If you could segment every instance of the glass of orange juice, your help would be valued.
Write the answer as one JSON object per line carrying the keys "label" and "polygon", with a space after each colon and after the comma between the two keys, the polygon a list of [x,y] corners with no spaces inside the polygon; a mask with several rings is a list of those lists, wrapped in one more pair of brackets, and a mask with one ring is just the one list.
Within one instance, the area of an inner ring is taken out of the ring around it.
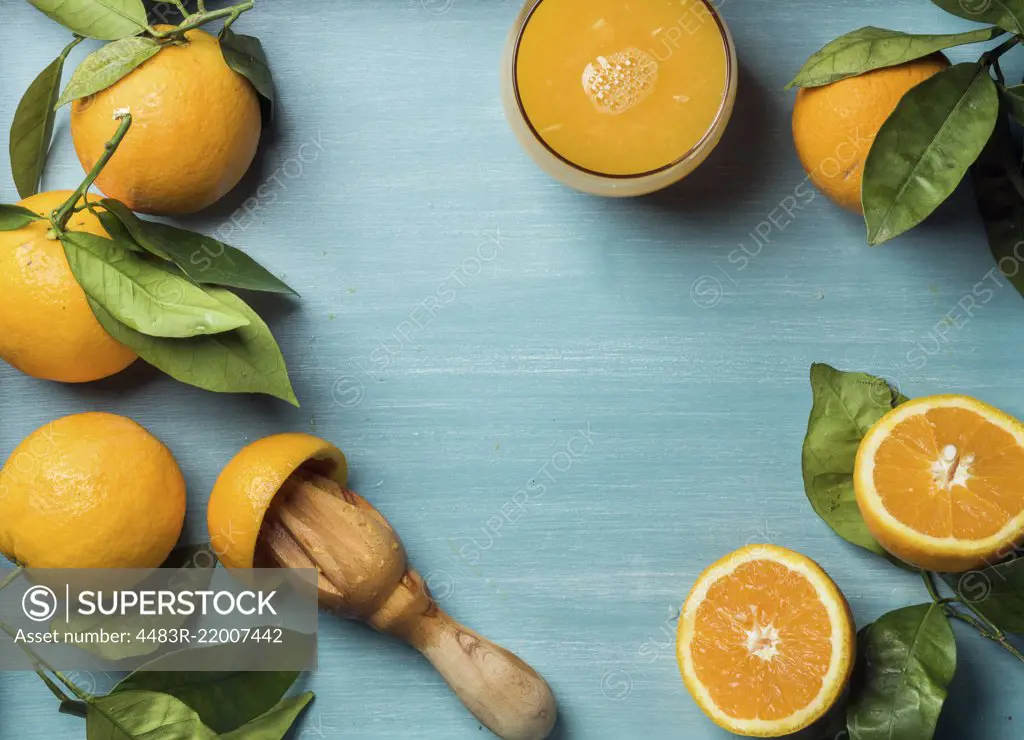
{"label": "glass of orange juice", "polygon": [[542,169],[569,186],[588,193],[607,196],[633,196],[649,193],[675,183],[694,170],[719,142],[732,111],[737,83],[735,48],[726,25],[709,0],[528,0],[511,32],[503,63],[502,96],[507,116],[519,141]]}

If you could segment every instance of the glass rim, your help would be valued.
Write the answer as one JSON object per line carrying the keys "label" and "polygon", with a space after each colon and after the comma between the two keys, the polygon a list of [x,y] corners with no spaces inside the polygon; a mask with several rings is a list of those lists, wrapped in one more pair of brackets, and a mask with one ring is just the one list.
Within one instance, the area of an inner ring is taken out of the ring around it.
{"label": "glass rim", "polygon": [[670,162],[654,169],[632,174],[613,174],[593,170],[573,162],[555,150],[538,132],[525,109],[520,91],[517,70],[522,38],[533,15],[543,2],[549,0],[528,0],[532,5],[520,24],[515,36],[511,65],[512,89],[519,114],[533,138],[550,154],[563,163],[579,173],[604,180],[632,181],[650,177],[670,170],[684,163],[699,152],[716,131],[727,111],[734,72],[734,56],[727,26],[711,0],[696,0],[707,8],[715,22],[722,38],[726,61],[726,76],[721,100],[714,119],[701,138],[684,153]]}

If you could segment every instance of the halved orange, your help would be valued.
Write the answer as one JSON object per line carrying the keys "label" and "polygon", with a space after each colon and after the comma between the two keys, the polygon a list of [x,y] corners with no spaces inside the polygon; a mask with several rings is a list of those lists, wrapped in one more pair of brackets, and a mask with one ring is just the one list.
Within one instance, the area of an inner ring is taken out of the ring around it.
{"label": "halved orange", "polygon": [[345,486],[347,482],[347,464],[344,454],[331,443],[305,433],[282,433],[256,440],[241,450],[225,467],[219,475],[209,499],[207,519],[211,545],[221,562],[228,568],[252,568],[263,520],[273,500],[288,478],[304,464],[316,463],[324,475]]}
{"label": "halved orange", "polygon": [[1024,535],[1024,424],[1003,412],[976,399],[960,395],[936,395],[906,402],[877,421],[861,442],[856,458],[854,482],[858,505],[870,531],[885,549],[905,562],[928,570],[961,572],[1000,560]]}
{"label": "halved orange", "polygon": [[801,554],[773,545],[749,545],[714,563],[699,577],[682,609],[678,627],[677,656],[684,682],[700,708],[719,726],[735,734],[757,737],[781,737],[808,727],[823,716],[839,699],[852,672],[855,647],[855,628],[848,604],[836,585],[818,565]]}

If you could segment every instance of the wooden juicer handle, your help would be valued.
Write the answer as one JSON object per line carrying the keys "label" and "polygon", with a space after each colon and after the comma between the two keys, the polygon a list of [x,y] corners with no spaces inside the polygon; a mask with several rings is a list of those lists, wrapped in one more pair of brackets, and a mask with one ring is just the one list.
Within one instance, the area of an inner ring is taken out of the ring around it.
{"label": "wooden juicer handle", "polygon": [[366,621],[378,630],[400,637],[421,652],[438,670],[465,706],[488,728],[503,740],[542,740],[550,734],[557,716],[556,701],[545,679],[515,655],[452,619],[434,602],[420,575],[409,566],[400,540],[385,518],[362,497],[314,471],[300,469],[287,480],[268,511],[257,548],[260,558],[284,567],[313,568],[317,569],[320,606],[347,617]]}

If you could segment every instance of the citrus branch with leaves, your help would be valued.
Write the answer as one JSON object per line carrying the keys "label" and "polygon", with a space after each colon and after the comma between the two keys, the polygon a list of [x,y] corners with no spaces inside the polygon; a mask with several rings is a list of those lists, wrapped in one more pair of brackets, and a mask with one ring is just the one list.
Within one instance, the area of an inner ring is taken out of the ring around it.
{"label": "citrus branch with leaves", "polygon": [[[96,320],[108,334],[154,366],[182,382],[216,392],[268,394],[297,405],[283,356],[269,328],[249,305],[229,289],[295,295],[295,291],[240,250],[199,233],[139,218],[125,203],[115,199],[90,197],[90,188],[109,163],[133,124],[130,109],[114,111],[116,130],[88,168],[88,174],[71,195],[52,213],[37,213],[24,206],[0,205],[0,232],[26,228],[39,221],[48,221],[48,238],[59,240],[76,281],[85,293]],[[250,0],[210,10],[200,1],[191,12],[184,1],[175,3],[182,17],[178,25],[151,24],[142,0],[30,0],[32,5],[73,32],[74,38],[28,87],[17,108],[10,135],[11,166],[16,187],[23,200],[37,194],[58,110],[62,106],[105,90],[169,47],[191,43],[188,35],[204,24],[222,21],[218,46],[228,68],[249,80],[264,104],[265,120],[271,116],[274,93],[273,79],[259,39],[234,33],[230,26],[255,5]],[[61,92],[63,66],[70,53],[86,38],[109,42],[84,57]],[[87,210],[107,234],[85,227],[75,216]]]}
{"label": "citrus branch with leaves", "polygon": [[[238,249],[203,235],[161,223],[142,220],[121,202],[106,197],[94,202],[89,199],[89,188],[115,153],[132,125],[131,113],[123,111],[115,133],[83,181],[61,205],[48,214],[39,214],[21,205],[0,205],[0,232],[21,229],[41,221],[48,223],[48,238],[59,239],[72,272],[100,325],[115,339],[133,349],[142,359],[182,382],[217,392],[264,393],[298,405],[281,352],[268,327],[250,306],[227,288],[293,295],[295,291]],[[73,214],[89,210],[104,228],[109,238],[69,227]]]}
{"label": "citrus branch with leaves", "polygon": [[[890,612],[863,628],[858,639],[859,678],[853,680],[845,724],[851,737],[863,740],[897,737],[932,738],[956,663],[957,641],[949,621],[961,621],[1023,663],[1024,653],[1013,641],[1013,635],[1024,634],[1024,560],[1010,549],[999,556],[1002,560],[965,573],[940,573],[916,569],[891,557],[871,534],[858,506],[854,484],[855,458],[869,427],[895,408],[910,400],[879,377],[857,372],[844,372],[824,364],[814,364],[809,371],[813,402],[803,446],[802,463],[805,493],[816,513],[841,538],[884,559],[879,562],[917,572],[931,601]],[[914,714],[902,711],[903,706],[925,707],[929,710]]]}
{"label": "citrus branch with leaves", "polygon": [[1013,251],[1024,239],[1024,189],[1018,139],[1008,124],[1012,120],[1024,125],[1024,85],[1008,85],[999,61],[1020,44],[1024,35],[1024,0],[1001,0],[995,3],[964,3],[960,0],[930,0],[951,14],[989,27],[955,34],[911,34],[885,28],[863,27],[831,41],[807,60],[788,87],[816,87],[927,57],[947,49],[999,39],[1000,44],[981,54],[977,61],[951,65],[908,91],[875,136],[865,163],[861,197],[869,244],[881,244],[918,225],[950,196],[969,171],[973,174],[978,208],[985,223],[990,248],[1003,274],[1024,294],[1024,272],[1019,264],[1024,256]]}
{"label": "citrus branch with leaves", "polygon": [[[37,192],[53,130],[55,114],[60,107],[110,87],[170,45],[187,43],[186,32],[223,18],[219,41],[224,60],[230,68],[250,81],[260,97],[266,124],[271,121],[275,94],[272,76],[262,45],[257,38],[234,33],[230,27],[243,14],[254,7],[254,0],[250,0],[215,10],[207,10],[203,2],[195,12],[189,12],[183,3],[176,3],[183,17],[177,26],[158,28],[150,23],[142,0],[30,0],[31,4],[72,32],[76,38],[34,80],[21,99],[11,128],[10,147],[11,165],[19,195],[24,199]],[[60,86],[64,65],[69,53],[86,37],[110,42],[86,56],[76,69],[61,93]]]}

